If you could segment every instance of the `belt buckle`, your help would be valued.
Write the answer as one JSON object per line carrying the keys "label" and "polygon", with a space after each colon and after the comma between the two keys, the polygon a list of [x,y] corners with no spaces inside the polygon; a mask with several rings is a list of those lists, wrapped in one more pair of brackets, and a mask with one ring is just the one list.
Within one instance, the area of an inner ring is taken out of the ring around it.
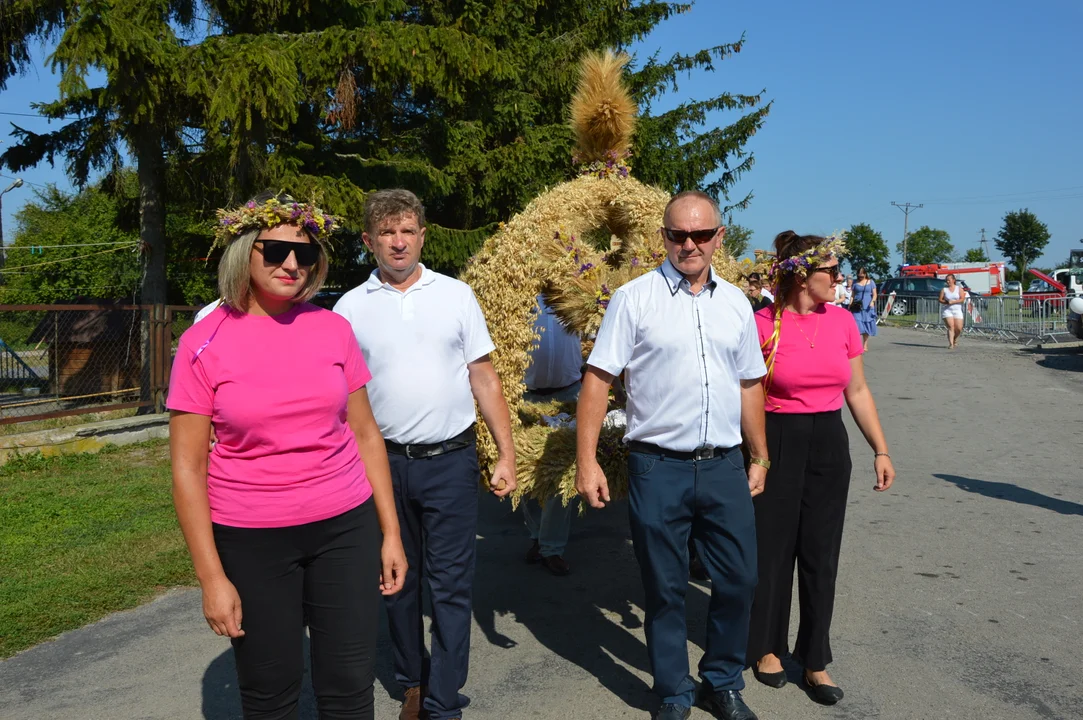
{"label": "belt buckle", "polygon": [[711,445],[706,445],[696,448],[693,452],[693,459],[697,461],[712,459],[714,455],[715,446]]}
{"label": "belt buckle", "polygon": [[411,453],[411,448],[416,446],[409,444],[405,444],[403,447],[405,456],[409,459],[417,459],[419,458]]}

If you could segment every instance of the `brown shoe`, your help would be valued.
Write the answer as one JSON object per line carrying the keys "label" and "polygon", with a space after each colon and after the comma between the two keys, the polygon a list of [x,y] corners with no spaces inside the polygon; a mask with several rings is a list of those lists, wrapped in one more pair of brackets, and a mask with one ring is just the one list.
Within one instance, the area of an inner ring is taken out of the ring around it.
{"label": "brown shoe", "polygon": [[564,576],[569,575],[571,571],[570,566],[561,556],[554,555],[542,558],[541,564],[554,575],[559,576]]}
{"label": "brown shoe", "polygon": [[406,688],[404,700],[399,713],[399,720],[423,720],[427,717],[427,713],[422,709],[422,702],[425,694],[423,690],[420,686]]}

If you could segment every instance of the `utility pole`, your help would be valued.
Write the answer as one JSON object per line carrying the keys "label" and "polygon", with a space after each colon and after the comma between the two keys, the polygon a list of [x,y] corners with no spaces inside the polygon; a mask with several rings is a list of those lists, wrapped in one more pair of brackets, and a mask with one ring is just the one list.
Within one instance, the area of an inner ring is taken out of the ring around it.
{"label": "utility pole", "polygon": [[891,205],[896,207],[904,212],[904,228],[903,245],[902,264],[907,266],[907,249],[908,227],[908,216],[914,210],[922,208],[923,204],[914,205],[909,202],[902,204],[892,201]]}
{"label": "utility pole", "polygon": [[980,231],[981,232],[980,247],[982,250],[987,261],[992,261],[992,257],[989,249],[988,242],[985,235],[986,231],[983,227]]}

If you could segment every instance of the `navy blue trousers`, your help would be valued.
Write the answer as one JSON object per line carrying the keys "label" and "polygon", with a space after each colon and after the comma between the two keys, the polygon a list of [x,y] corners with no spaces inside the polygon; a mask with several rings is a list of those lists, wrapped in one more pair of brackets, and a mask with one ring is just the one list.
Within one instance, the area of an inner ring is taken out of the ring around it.
{"label": "navy blue trousers", "polygon": [[629,457],[630,522],[635,553],[640,566],[645,595],[645,632],[655,691],[663,702],[692,707],[696,685],[689,673],[685,601],[689,568],[688,541],[690,534],[712,582],[705,652],[698,668],[703,681],[716,691],[742,690],[750,608],[757,579],[756,535],[754,512],[740,449],[734,448],[724,456],[704,461],[682,461],[634,451]]}
{"label": "navy blue trousers", "polygon": [[[432,720],[458,718],[470,700],[459,691],[467,682],[472,614],[472,587],[475,568],[480,475],[475,444],[431,458],[410,458],[389,452],[391,473],[402,538],[409,568],[402,591],[386,598],[396,680],[404,687],[428,686],[428,693],[422,702]],[[428,582],[432,608],[432,631],[431,654],[426,651],[422,609],[422,577]]]}

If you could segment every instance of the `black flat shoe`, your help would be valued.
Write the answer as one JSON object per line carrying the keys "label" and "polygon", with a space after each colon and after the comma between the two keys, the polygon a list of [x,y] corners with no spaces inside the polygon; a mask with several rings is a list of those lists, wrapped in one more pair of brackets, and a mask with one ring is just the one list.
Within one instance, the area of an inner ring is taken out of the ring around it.
{"label": "black flat shoe", "polygon": [[811,692],[815,701],[824,705],[834,705],[844,698],[844,692],[840,687],[823,684],[815,685],[811,683],[806,674],[804,677],[805,684]]}
{"label": "black flat shoe", "polygon": [[752,670],[755,678],[761,683],[770,687],[777,689],[784,687],[787,683],[787,676],[785,670],[771,673],[760,671],[756,665],[752,665]]}

